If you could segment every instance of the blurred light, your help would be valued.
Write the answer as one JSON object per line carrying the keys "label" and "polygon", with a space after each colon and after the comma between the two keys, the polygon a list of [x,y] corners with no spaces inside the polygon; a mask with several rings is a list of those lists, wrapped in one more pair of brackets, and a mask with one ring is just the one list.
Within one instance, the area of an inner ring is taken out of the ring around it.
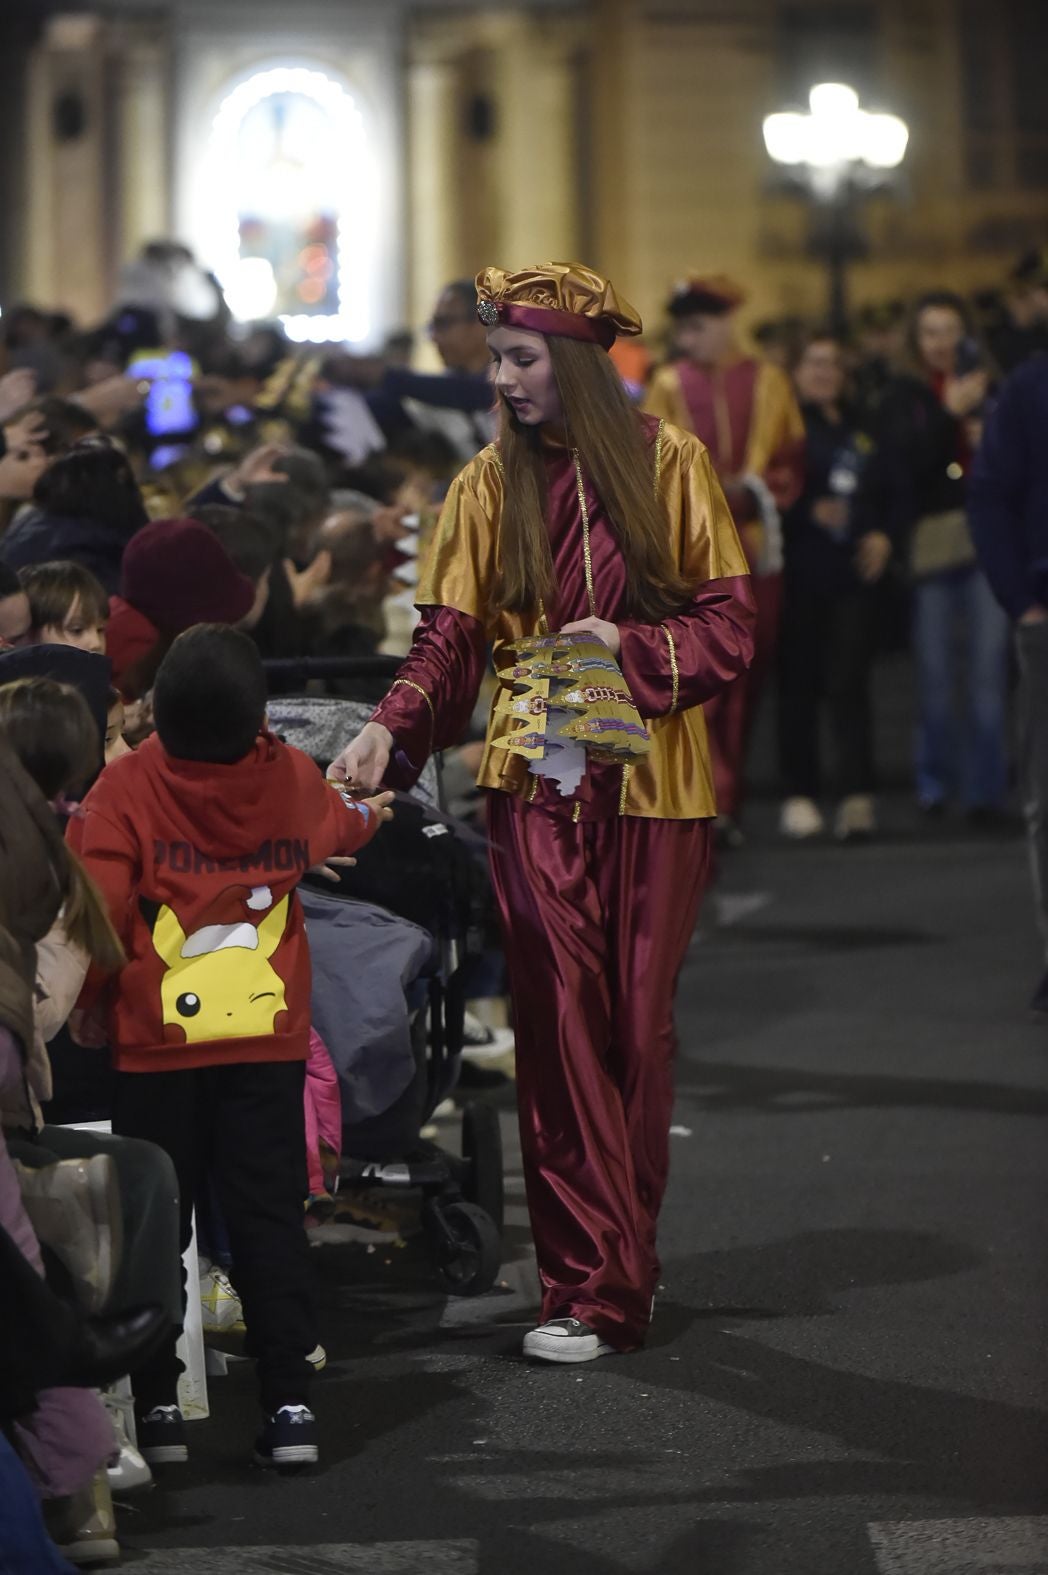
{"label": "blurred light", "polygon": [[867,164],[880,168],[896,168],[902,163],[908,143],[909,133],[906,123],[896,116],[887,114],[871,114],[866,117],[868,124],[867,142],[864,157]]}
{"label": "blurred light", "polygon": [[223,289],[224,298],[234,318],[241,322],[249,322],[271,316],[277,297],[277,283],[271,264],[265,258],[240,258],[235,265]]}
{"label": "blurred light", "polygon": [[798,113],[782,112],[766,116],[763,125],[764,140],[768,153],[775,162],[788,165],[807,163],[809,142],[807,117]]}
{"label": "blurred light", "polygon": [[302,314],[286,314],[279,318],[288,338],[296,343],[352,342],[354,338],[355,321],[342,315]]}
{"label": "blurred light", "polygon": [[840,171],[853,162],[876,168],[895,168],[903,161],[908,141],[908,129],[904,121],[893,115],[862,111],[856,91],[845,84],[825,83],[814,86],[809,95],[810,113],[782,112],[767,116],[763,123],[764,140],[769,155],[775,162],[786,165],[805,165],[815,170]]}
{"label": "blurred light", "polygon": [[[292,314],[281,318],[289,337],[301,342],[359,342],[367,339],[372,330],[376,284],[375,250],[377,239],[379,197],[374,153],[360,108],[344,86],[322,71],[299,66],[273,66],[242,79],[222,101],[212,123],[202,201],[208,239],[200,245],[228,297],[244,260],[240,255],[241,236],[236,191],[239,128],[249,112],[267,98],[281,94],[301,95],[318,105],[329,117],[331,145],[338,148],[340,189],[332,193],[338,214],[337,269],[329,251],[329,263],[337,275],[338,313],[331,315]],[[276,170],[278,193],[292,212],[300,196],[290,165]]]}

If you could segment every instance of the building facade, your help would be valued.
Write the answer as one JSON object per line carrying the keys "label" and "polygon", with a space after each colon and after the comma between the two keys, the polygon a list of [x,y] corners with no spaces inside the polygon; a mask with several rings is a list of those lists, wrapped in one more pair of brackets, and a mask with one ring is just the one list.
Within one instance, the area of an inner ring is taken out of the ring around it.
{"label": "building facade", "polygon": [[849,80],[867,105],[900,114],[911,128],[909,152],[893,189],[862,204],[866,251],[850,270],[853,300],[876,300],[940,283],[966,289],[996,284],[1021,250],[1048,242],[1048,114],[1036,63],[1048,57],[1048,6],[1033,0],[703,0],[595,0],[449,5],[409,0],[109,0],[72,14],[45,0],[25,10],[0,80],[8,90],[4,205],[22,221],[8,226],[0,303],[21,298],[62,306],[89,322],[109,307],[120,265],[148,238],[176,235],[250,303],[285,311],[302,330],[370,345],[395,326],[424,323],[439,285],[493,260],[509,265],[555,257],[583,257],[611,273],[649,318],[657,315],[671,281],[693,268],[728,271],[748,283],[754,316],[819,311],[826,285],[809,249],[807,204],[778,187],[761,140],[763,115],[800,101],[816,80]]}

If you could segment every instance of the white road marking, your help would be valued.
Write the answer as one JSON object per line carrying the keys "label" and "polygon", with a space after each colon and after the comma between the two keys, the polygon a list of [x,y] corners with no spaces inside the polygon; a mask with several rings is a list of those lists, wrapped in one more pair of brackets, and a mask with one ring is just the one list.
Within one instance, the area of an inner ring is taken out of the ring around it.
{"label": "white road marking", "polygon": [[868,1529],[881,1575],[1048,1575],[1048,1517],[1006,1517],[951,1520],[872,1523]]}
{"label": "white road marking", "polygon": [[190,1548],[151,1552],[143,1557],[135,1556],[133,1567],[137,1575],[420,1575],[479,1575],[479,1547],[474,1540],[391,1542],[364,1544],[321,1544],[298,1548],[281,1546]]}

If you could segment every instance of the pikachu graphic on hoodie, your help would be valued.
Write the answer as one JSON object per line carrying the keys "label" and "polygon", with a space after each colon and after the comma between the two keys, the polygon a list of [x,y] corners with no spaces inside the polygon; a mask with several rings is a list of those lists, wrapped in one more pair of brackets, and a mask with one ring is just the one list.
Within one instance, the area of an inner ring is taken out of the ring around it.
{"label": "pikachu graphic on hoodie", "polygon": [[187,937],[174,911],[166,905],[160,908],[153,931],[153,946],[167,968],[160,987],[164,1028],[182,1028],[187,1043],[272,1035],[277,1014],[286,1009],[285,986],[270,961],[284,934],[290,897],[286,896],[273,907],[269,887],[253,888],[245,903],[249,909],[269,909],[257,926],[246,918],[235,922],[202,926]]}

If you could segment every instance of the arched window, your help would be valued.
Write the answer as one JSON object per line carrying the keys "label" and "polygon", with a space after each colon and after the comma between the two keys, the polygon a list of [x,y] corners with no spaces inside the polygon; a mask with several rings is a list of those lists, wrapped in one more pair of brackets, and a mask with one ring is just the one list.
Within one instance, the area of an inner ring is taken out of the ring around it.
{"label": "arched window", "polygon": [[209,187],[209,231],[207,255],[235,317],[247,321],[278,316],[291,339],[316,342],[365,340],[373,330],[376,239],[375,164],[361,110],[347,88],[324,72],[299,66],[277,66],[258,71],[238,84],[224,98],[213,121],[203,173]]}

